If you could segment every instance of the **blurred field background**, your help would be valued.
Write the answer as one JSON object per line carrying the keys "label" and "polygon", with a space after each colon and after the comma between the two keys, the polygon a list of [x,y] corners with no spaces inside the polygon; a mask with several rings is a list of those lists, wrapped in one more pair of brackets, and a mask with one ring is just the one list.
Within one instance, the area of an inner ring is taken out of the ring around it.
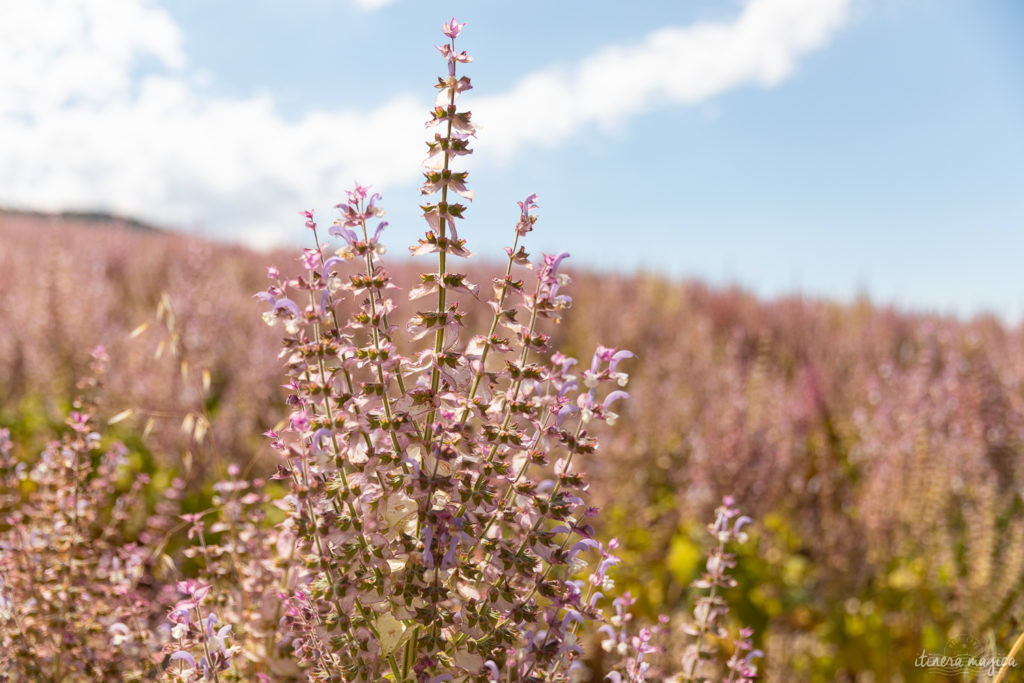
{"label": "blurred field background", "polygon": [[[744,292],[652,277],[575,272],[573,312],[556,334],[555,347],[582,357],[600,342],[637,351],[629,390],[634,398],[620,422],[603,437],[601,453],[587,464],[604,537],[620,536],[626,560],[617,580],[639,597],[641,612],[682,609],[687,585],[698,574],[706,519],[723,494],[735,494],[739,506],[758,521],[739,559],[739,585],[731,596],[741,619],[755,627],[766,656],[767,680],[930,680],[913,662],[923,651],[940,652],[957,635],[968,634],[992,651],[1005,652],[1020,626],[1024,580],[1024,462],[1024,332],[990,316],[966,320],[893,310],[862,301],[847,305],[797,298],[763,301]],[[260,435],[284,416],[276,334],[265,326],[252,294],[265,286],[265,265],[276,264],[284,274],[299,267],[294,252],[258,252],[167,232],[102,215],[57,215],[5,212],[0,215],[0,424],[11,429],[20,459],[34,457],[49,429],[59,430],[92,347],[104,344],[112,361],[101,398],[108,416],[130,407],[136,414],[112,428],[131,448],[130,466],[160,482],[184,476],[189,497],[204,499],[216,468],[231,460],[262,474],[273,470],[273,458]],[[419,268],[395,255],[390,266],[407,283]],[[211,423],[200,447],[190,435],[200,414]],[[209,371],[210,396],[200,400],[201,371]]]}

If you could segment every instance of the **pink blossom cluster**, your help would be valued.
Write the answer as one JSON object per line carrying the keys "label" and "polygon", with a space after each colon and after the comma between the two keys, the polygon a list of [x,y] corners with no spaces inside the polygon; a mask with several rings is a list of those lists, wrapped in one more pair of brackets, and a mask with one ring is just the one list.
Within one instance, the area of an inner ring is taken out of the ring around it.
{"label": "pink blossom cluster", "polygon": [[[382,260],[380,195],[358,185],[350,193],[329,233],[345,242],[336,251],[321,242],[315,219],[304,213],[316,245],[303,255],[304,275],[286,280],[279,277],[258,297],[270,305],[267,322],[282,323],[291,415],[285,430],[267,434],[284,461],[277,475],[291,483],[289,520],[306,558],[306,583],[291,600],[298,651],[312,673],[326,679],[338,671],[351,680],[408,679],[439,681],[460,678],[542,680],[566,673],[581,652],[577,624],[601,619],[595,596],[572,578],[601,548],[590,521],[597,511],[585,502],[587,483],[579,468],[598,447],[587,424],[614,420],[611,403],[628,397],[619,363],[634,354],[600,347],[582,375],[572,373],[577,361],[551,350],[544,322],[558,322],[572,301],[561,290],[570,280],[559,268],[567,255],[545,256],[535,268],[519,240],[536,222],[536,196],[523,201],[503,276],[494,279],[490,323],[482,334],[466,332],[464,307],[477,303],[481,288],[449,267],[450,259],[469,255],[456,226],[468,208],[453,198],[473,199],[465,172],[453,168],[454,159],[470,154],[475,128],[469,112],[457,109],[458,96],[471,88],[469,77],[457,76],[457,66],[472,60],[454,46],[462,26],[453,21],[444,28],[449,41],[439,49],[448,66],[429,125],[437,131],[428,146],[423,194],[440,196],[422,206],[428,230],[410,252],[437,255],[437,270],[424,272],[409,297],[417,307],[400,326],[392,279]],[[404,332],[423,346],[403,353],[396,338]],[[339,315],[339,302],[352,300],[352,314]],[[418,302],[433,296],[437,304],[427,309]],[[528,281],[520,271],[535,271]]]}
{"label": "pink blossom cluster", "polygon": [[153,654],[160,648],[159,637],[151,627],[153,617],[162,609],[152,587],[153,549],[159,545],[168,519],[161,515],[139,520],[136,516],[149,479],[140,476],[126,486],[118,482],[128,450],[119,442],[104,441],[93,413],[95,406],[88,398],[97,390],[108,358],[103,347],[93,350],[93,374],[80,385],[82,394],[67,417],[63,437],[49,442],[35,461],[27,462],[16,457],[10,431],[0,428],[0,667],[18,680],[103,680],[154,674]]}
{"label": "pink blossom cluster", "polygon": [[[214,374],[189,363],[189,338],[167,296],[161,296],[158,318],[167,332],[159,347],[177,360],[177,389],[192,401],[179,426],[188,437],[182,465],[191,472],[193,452],[208,455],[202,470],[217,477],[201,495],[182,477],[154,486],[147,476],[130,477],[129,450],[106,436],[97,416],[108,352],[98,348],[61,436],[34,459],[16,456],[9,432],[0,430],[0,663],[28,680],[164,680],[535,681],[577,680],[587,672],[587,637],[600,625],[614,645],[609,679],[647,680],[663,626],[645,627],[628,636],[630,597],[613,595],[618,543],[599,541],[585,469],[599,450],[596,429],[615,423],[626,400],[633,351],[598,345],[585,363],[558,351],[551,338],[572,305],[564,253],[532,260],[522,241],[538,221],[536,194],[520,202],[504,267],[485,289],[452,264],[470,254],[457,228],[474,196],[456,162],[470,153],[476,125],[456,103],[473,86],[458,69],[472,59],[455,45],[465,25],[452,20],[442,30],[448,41],[438,48],[447,66],[427,126],[435,131],[424,163],[425,233],[409,251],[437,258],[401,301],[385,261],[382,196],[357,183],[324,236],[312,211],[301,212],[314,244],[300,253],[297,276],[271,266],[266,290],[258,293],[265,323],[280,327],[287,417],[263,433],[278,459],[272,477],[251,476],[219,455]],[[708,561],[708,586],[728,587],[726,542],[739,540],[741,519],[723,527],[716,526],[719,546]],[[712,652],[703,635],[723,633],[715,622],[725,603],[712,589],[695,651],[703,658]],[[153,420],[162,411],[139,407],[105,419],[108,430],[137,411]],[[737,657],[749,643],[745,631],[733,647]],[[728,503],[719,516],[735,516]]]}

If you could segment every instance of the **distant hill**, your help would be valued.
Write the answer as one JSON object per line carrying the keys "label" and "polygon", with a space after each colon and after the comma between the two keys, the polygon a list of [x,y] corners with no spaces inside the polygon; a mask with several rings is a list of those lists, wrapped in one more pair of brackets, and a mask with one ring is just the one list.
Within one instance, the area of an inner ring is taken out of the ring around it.
{"label": "distant hill", "polygon": [[163,229],[135,218],[123,216],[100,210],[71,210],[59,212],[50,212],[0,207],[0,222],[9,222],[24,223],[19,227],[29,227],[34,224],[39,226],[58,224],[70,227],[123,227],[141,231],[156,232],[163,232]]}

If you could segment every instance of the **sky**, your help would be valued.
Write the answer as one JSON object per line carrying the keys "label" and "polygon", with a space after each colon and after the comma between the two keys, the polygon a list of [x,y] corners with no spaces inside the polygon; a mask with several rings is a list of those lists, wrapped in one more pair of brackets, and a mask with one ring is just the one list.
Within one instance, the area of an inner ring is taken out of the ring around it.
{"label": "sky", "polygon": [[306,236],[298,211],[312,208],[325,226],[355,180],[384,194],[391,254],[399,254],[421,234],[419,176],[436,76],[443,73],[441,24],[453,16],[467,24],[458,44],[475,58],[464,70],[475,86],[460,99],[479,126],[474,153],[463,165],[476,196],[459,231],[477,258],[500,258],[516,224],[517,200],[538,193],[541,216],[528,242],[534,253],[569,251],[575,266],[625,272],[640,270],[743,287],[765,297],[798,294],[849,301],[861,295],[905,308],[969,315],[987,311],[1020,322],[1024,309],[1024,3],[1016,0],[657,0],[642,2],[499,0],[35,0],[0,2],[0,206],[45,210],[103,209],[253,247],[300,243]]}

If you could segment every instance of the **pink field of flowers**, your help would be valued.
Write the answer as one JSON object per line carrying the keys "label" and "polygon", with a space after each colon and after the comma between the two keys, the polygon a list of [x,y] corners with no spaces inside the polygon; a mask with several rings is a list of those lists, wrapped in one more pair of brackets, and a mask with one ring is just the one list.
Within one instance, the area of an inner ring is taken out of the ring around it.
{"label": "pink field of flowers", "polygon": [[626,277],[572,270],[565,255],[529,254],[530,232],[544,229],[541,197],[509,198],[508,251],[464,260],[474,240],[468,179],[461,169],[475,133],[470,114],[460,108],[470,57],[456,47],[461,24],[446,27],[423,189],[427,230],[408,257],[384,255],[383,197],[357,184],[344,195],[336,216],[295,216],[306,250],[264,253],[106,221],[0,213],[0,676],[10,680],[473,681],[640,680],[934,681],[921,659],[958,638],[997,663],[958,672],[968,680],[991,680],[1024,626],[1024,332],[989,318],[966,320],[810,300],[761,301],[746,293],[640,275]]}

